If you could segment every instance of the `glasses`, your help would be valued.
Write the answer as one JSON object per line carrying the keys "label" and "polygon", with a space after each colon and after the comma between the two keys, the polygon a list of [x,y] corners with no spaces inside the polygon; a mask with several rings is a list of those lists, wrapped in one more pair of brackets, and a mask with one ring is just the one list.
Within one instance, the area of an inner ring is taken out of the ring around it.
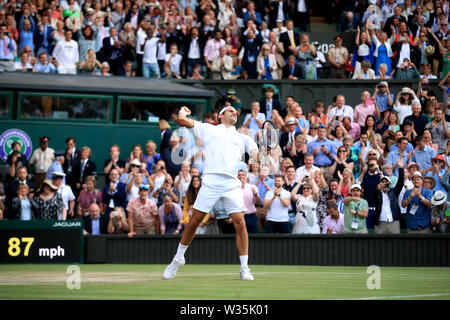
{"label": "glasses", "polygon": [[346,152],[345,148],[344,150],[340,150],[338,151],[339,153]]}
{"label": "glasses", "polygon": [[146,191],[150,188],[147,186],[141,186],[140,185],[139,190],[146,190]]}
{"label": "glasses", "polygon": [[46,144],[49,142],[47,141],[42,141],[39,143]]}
{"label": "glasses", "polygon": [[376,154],[374,153],[370,153],[367,155],[372,156],[376,156]]}
{"label": "glasses", "polygon": [[309,187],[304,187],[303,190],[311,190],[311,188]]}

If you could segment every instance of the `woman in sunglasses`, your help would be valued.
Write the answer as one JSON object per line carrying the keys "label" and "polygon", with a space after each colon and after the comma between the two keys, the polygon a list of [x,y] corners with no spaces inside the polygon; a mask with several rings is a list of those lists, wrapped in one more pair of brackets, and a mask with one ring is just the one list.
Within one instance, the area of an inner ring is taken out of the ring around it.
{"label": "woman in sunglasses", "polygon": [[[320,229],[317,214],[317,208],[319,200],[319,189],[314,179],[309,179],[309,181],[304,183],[303,185],[299,184],[293,189],[291,193],[291,198],[294,194],[294,200],[297,199],[296,206],[297,212],[295,218],[295,222],[292,233],[295,234],[320,234]],[[298,196],[297,191],[300,185],[302,186],[302,194]]]}
{"label": "woman in sunglasses", "polygon": [[349,168],[352,172],[354,167],[354,163],[348,154],[348,149],[344,146],[342,146],[338,148],[338,154],[334,156],[335,160],[333,164],[330,169],[330,172],[333,172],[333,178],[338,179],[339,179],[339,173],[342,174],[344,170],[344,169]]}

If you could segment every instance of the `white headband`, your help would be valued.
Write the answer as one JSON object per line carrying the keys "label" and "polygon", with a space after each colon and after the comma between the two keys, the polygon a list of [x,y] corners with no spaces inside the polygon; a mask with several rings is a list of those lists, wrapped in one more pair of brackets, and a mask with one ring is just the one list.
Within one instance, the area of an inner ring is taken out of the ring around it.
{"label": "white headband", "polygon": [[219,112],[219,116],[220,115],[224,113],[229,109],[234,108],[233,106],[228,106],[224,108]]}

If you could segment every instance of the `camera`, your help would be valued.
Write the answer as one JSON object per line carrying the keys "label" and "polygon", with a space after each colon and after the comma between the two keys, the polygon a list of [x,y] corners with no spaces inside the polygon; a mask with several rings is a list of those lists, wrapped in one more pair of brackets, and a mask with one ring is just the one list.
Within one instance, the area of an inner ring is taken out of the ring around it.
{"label": "camera", "polygon": [[113,211],[112,214],[115,218],[116,217],[120,215],[120,212],[116,211]]}
{"label": "camera", "polygon": [[160,170],[164,170],[165,168],[165,166],[161,166],[160,169]]}
{"label": "camera", "polygon": [[376,165],[372,163],[371,163],[369,165],[368,163],[368,168],[372,168]]}
{"label": "camera", "polygon": [[389,183],[386,183],[384,186],[384,188],[389,188]]}

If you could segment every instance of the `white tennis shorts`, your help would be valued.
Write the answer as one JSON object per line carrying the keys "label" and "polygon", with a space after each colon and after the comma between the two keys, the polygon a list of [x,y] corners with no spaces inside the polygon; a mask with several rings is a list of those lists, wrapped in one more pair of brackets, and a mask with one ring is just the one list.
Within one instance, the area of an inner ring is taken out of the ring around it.
{"label": "white tennis shorts", "polygon": [[211,212],[214,206],[219,200],[223,200],[223,205],[228,215],[239,212],[244,212],[245,208],[241,189],[242,183],[237,178],[233,179],[232,177],[222,174],[217,174],[207,173],[202,176],[202,184],[193,206],[196,210],[207,213]]}

